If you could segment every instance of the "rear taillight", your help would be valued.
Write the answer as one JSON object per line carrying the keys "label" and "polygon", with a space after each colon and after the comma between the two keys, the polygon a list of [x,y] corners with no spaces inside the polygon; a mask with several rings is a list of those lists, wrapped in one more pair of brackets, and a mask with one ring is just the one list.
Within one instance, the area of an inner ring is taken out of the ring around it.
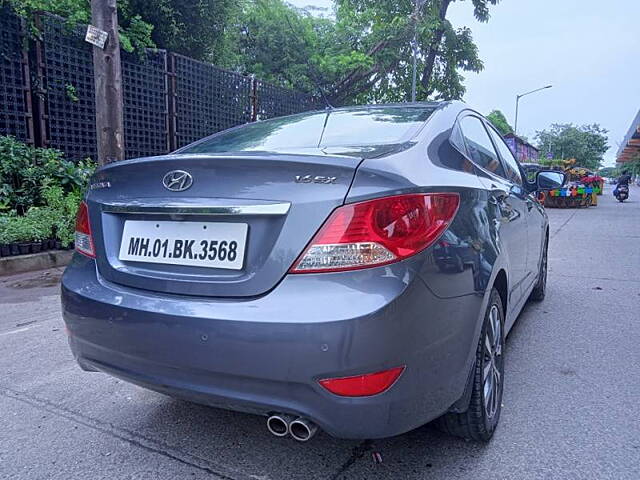
{"label": "rear taillight", "polygon": [[336,395],[348,397],[354,397],[369,396],[379,394],[390,388],[406,368],[402,366],[379,372],[348,377],[325,379],[319,381],[320,385],[332,393]]}
{"label": "rear taillight", "polygon": [[336,209],[327,220],[291,269],[289,273],[310,273],[344,271],[383,265],[398,261],[414,255],[432,244],[449,225],[456,214],[459,204],[459,195],[455,193],[430,193],[428,194],[412,194],[387,197],[343,206]]}
{"label": "rear taillight", "polygon": [[92,237],[87,204],[85,202],[81,202],[77,213],[74,239],[76,251],[91,258],[95,258],[95,254],[94,245]]}

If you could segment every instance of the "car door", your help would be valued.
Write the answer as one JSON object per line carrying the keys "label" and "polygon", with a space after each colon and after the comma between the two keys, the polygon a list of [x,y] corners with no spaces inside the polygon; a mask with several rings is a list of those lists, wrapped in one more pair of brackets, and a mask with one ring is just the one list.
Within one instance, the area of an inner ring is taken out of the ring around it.
{"label": "car door", "polygon": [[487,189],[488,193],[489,209],[493,211],[493,216],[497,221],[496,225],[499,231],[499,238],[503,252],[508,262],[509,290],[509,303],[513,305],[520,303],[523,294],[522,285],[528,276],[527,259],[528,242],[526,214],[528,208],[522,185],[517,185],[508,179],[503,165],[482,119],[474,114],[465,114],[459,121],[460,126],[465,142],[469,159],[481,169],[479,177]]}
{"label": "car door", "polygon": [[520,190],[519,196],[523,199],[526,205],[526,215],[528,242],[527,257],[527,274],[523,283],[523,293],[527,292],[535,280],[538,272],[544,240],[544,228],[545,226],[543,208],[535,198],[533,193],[528,191],[525,187],[523,174],[523,170],[513,154],[499,133],[490,125],[488,125],[488,130],[490,134],[503,163],[506,177],[513,185],[513,191]]}

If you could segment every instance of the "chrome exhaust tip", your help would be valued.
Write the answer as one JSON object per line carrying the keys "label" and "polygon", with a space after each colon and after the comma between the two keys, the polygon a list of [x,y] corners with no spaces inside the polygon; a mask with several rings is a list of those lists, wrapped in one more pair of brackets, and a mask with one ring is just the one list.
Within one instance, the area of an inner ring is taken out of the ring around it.
{"label": "chrome exhaust tip", "polygon": [[294,439],[301,442],[305,442],[311,439],[317,433],[318,429],[317,425],[309,420],[301,417],[299,417],[289,424],[289,432]]}
{"label": "chrome exhaust tip", "polygon": [[278,437],[286,437],[289,433],[289,426],[294,417],[284,414],[271,414],[267,419],[267,427],[270,433]]}

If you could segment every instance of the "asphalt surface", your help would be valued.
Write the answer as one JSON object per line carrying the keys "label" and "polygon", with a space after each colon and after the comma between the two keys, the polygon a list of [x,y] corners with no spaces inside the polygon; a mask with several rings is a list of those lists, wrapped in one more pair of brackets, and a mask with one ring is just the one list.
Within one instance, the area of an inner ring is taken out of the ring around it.
{"label": "asphalt surface", "polygon": [[[0,278],[0,479],[180,479],[213,478],[236,479],[376,479],[636,479],[640,478],[640,188],[632,188],[629,203],[617,204],[607,191],[597,208],[574,210],[548,210],[551,220],[550,269],[547,300],[527,306],[507,340],[504,406],[499,430],[487,446],[451,438],[428,426],[392,439],[362,442],[337,440],[321,433],[305,445],[269,435],[262,417],[223,411],[178,401],[119,381],[103,374],[82,372],[75,364],[68,349],[59,309],[58,284],[60,269]],[[383,463],[374,461],[374,453],[379,453]]]}

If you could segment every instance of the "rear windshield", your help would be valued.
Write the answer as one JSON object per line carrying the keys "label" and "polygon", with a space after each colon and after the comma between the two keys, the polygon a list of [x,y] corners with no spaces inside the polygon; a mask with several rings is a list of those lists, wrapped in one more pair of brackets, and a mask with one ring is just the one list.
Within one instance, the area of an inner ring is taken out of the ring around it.
{"label": "rear windshield", "polygon": [[179,153],[211,153],[249,151],[276,151],[280,149],[303,148],[317,148],[351,146],[367,146],[403,143],[411,138],[435,109],[434,107],[372,107],[372,108],[353,110],[338,110],[300,114],[249,124],[217,134],[179,150]]}

